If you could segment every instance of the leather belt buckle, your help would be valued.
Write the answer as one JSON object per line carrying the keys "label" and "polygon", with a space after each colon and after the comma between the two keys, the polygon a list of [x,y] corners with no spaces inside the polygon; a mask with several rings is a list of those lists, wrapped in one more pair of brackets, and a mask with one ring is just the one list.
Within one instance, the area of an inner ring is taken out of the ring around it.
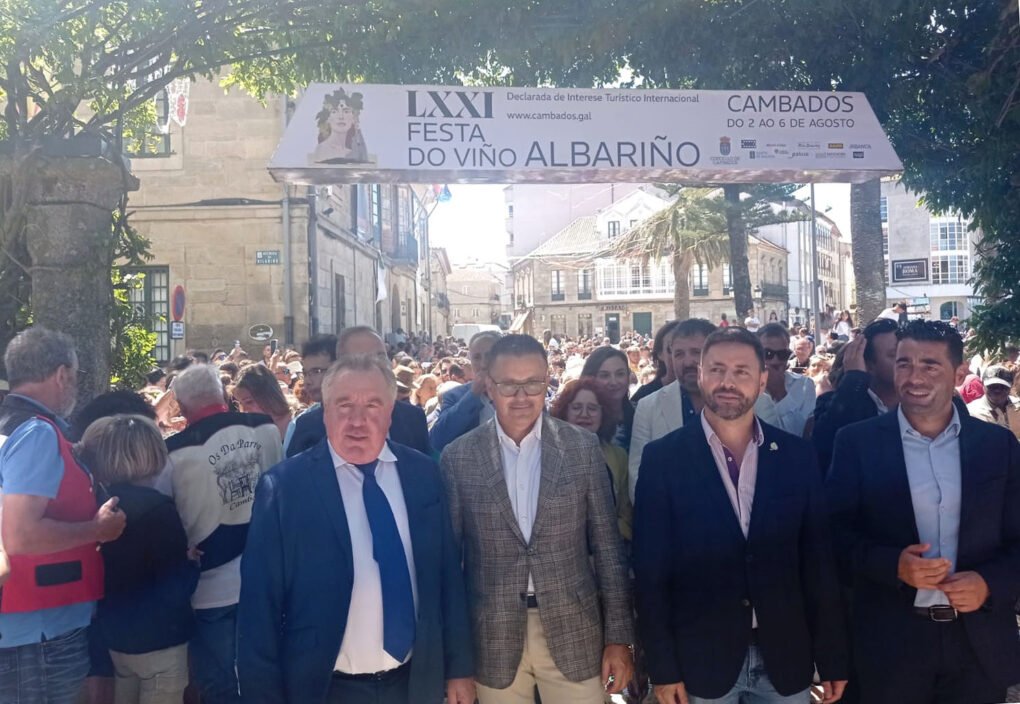
{"label": "leather belt buckle", "polygon": [[958,620],[958,612],[954,607],[943,605],[932,605],[927,608],[929,619],[934,622],[944,623]]}

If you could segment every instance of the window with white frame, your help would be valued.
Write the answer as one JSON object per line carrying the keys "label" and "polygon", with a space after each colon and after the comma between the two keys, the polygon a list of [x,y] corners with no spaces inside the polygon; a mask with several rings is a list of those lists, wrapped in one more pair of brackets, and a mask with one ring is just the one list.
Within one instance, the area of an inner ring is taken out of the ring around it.
{"label": "window with white frame", "polygon": [[968,241],[965,224],[959,219],[940,218],[931,221],[930,226],[931,248],[933,252],[968,252]]}
{"label": "window with white frame", "polygon": [[880,201],[880,215],[882,223],[888,223],[888,198],[885,196],[881,196]]}
{"label": "window with white frame", "polygon": [[660,295],[672,295],[674,283],[672,268],[668,259],[642,261],[638,260],[623,260],[603,259],[596,262],[596,286],[599,297],[617,297]]}
{"label": "window with white frame", "polygon": [[969,278],[969,256],[961,254],[940,254],[931,256],[932,272],[932,284],[966,284]]}
{"label": "window with white frame", "polygon": [[722,275],[723,295],[728,296],[732,294],[732,269],[730,264],[727,262],[722,265]]}
{"label": "window with white frame", "polygon": [[607,225],[608,237],[611,239],[617,237],[620,233],[620,221],[612,220],[613,221],[608,221]]}

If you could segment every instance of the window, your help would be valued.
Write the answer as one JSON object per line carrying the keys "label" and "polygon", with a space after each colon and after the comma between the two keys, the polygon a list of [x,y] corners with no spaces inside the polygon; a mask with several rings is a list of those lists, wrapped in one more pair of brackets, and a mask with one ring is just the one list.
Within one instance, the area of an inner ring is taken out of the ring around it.
{"label": "window", "polygon": [[642,261],[603,259],[596,261],[596,284],[599,298],[613,297],[661,295],[672,296],[674,288],[674,279],[669,259]]}
{"label": "window", "polygon": [[591,337],[593,334],[593,324],[592,315],[589,313],[578,314],[578,335],[582,337]]}
{"label": "window", "polygon": [[931,259],[932,265],[932,284],[966,284],[969,277],[969,257],[965,255],[951,254],[953,255],[933,255]]}
{"label": "window", "polygon": [[382,199],[381,186],[378,184],[372,184],[370,192],[370,207],[372,227],[372,237],[369,239],[377,239],[381,237],[382,227]]}
{"label": "window", "polygon": [[888,225],[883,224],[882,228],[883,248],[883,255],[886,260],[888,260],[889,254],[889,234]]}
{"label": "window", "polygon": [[588,269],[582,269],[577,272],[577,280],[578,300],[590,300],[592,297],[592,270]]}
{"label": "window", "polygon": [[128,299],[135,309],[136,321],[157,335],[157,342],[153,353],[159,363],[166,363],[170,358],[170,350],[168,326],[169,312],[169,267],[140,267],[121,270],[124,276],[142,276],[141,284],[128,289]]}
{"label": "window", "polygon": [[334,308],[333,312],[334,324],[334,332],[339,334],[346,326],[346,301],[345,278],[343,275],[335,274],[334,281]]}
{"label": "window", "polygon": [[969,245],[964,224],[961,220],[940,219],[930,222],[930,228],[931,246],[932,252],[956,252],[969,253]]}
{"label": "window", "polygon": [[728,296],[732,294],[732,269],[730,263],[724,263],[722,267],[722,273],[723,295]]}
{"label": "window", "polygon": [[706,265],[696,264],[691,267],[690,276],[693,296],[709,296],[708,269]]}
{"label": "window", "polygon": [[888,223],[888,198],[885,196],[881,196],[880,201],[880,215],[882,223]]}
{"label": "window", "polygon": [[480,317],[480,313],[479,308],[473,308],[472,313],[473,318],[476,320]]}
{"label": "window", "polygon": [[[151,158],[166,157],[171,155],[171,146],[169,128],[170,115],[169,110],[169,98],[167,92],[164,88],[158,92],[155,97],[156,124],[133,139],[124,143],[124,153],[133,158]],[[162,131],[158,125],[165,125],[166,132]]]}
{"label": "window", "polygon": [[611,240],[616,237],[620,234],[620,221],[614,220],[612,221],[608,221],[608,236]]}
{"label": "window", "polygon": [[630,219],[629,224],[629,228],[627,229],[631,229],[633,228],[637,225],[638,221],[637,219]]}
{"label": "window", "polygon": [[566,335],[566,315],[558,314],[551,314],[549,317],[550,322],[549,327],[553,335],[561,338]]}
{"label": "window", "polygon": [[514,214],[514,208],[513,204],[508,204],[507,209],[507,213],[508,217],[512,218]]}
{"label": "window", "polygon": [[561,270],[553,270],[551,273],[551,301],[561,301],[565,300],[564,280],[564,272]]}
{"label": "window", "polygon": [[955,301],[948,301],[940,305],[940,320],[947,321],[954,317],[958,317],[958,303]]}
{"label": "window", "polygon": [[469,287],[468,285],[464,285],[463,287],[462,285],[462,294],[467,295],[469,294]]}

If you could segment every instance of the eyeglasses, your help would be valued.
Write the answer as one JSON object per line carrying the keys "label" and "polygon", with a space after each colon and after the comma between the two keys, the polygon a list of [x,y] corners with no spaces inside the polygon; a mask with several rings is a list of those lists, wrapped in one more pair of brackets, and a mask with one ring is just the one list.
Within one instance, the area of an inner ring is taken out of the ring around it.
{"label": "eyeglasses", "polygon": [[304,377],[316,377],[324,374],[329,370],[326,368],[308,368],[303,370]]}
{"label": "eyeglasses", "polygon": [[520,383],[516,382],[493,382],[500,396],[511,397],[516,396],[519,390],[523,390],[526,396],[537,396],[545,393],[547,389],[547,383],[543,380],[531,380]]}
{"label": "eyeglasses", "polygon": [[783,361],[788,360],[792,354],[792,351],[788,349],[774,350],[765,348],[764,351],[765,360],[771,360],[777,358]]}

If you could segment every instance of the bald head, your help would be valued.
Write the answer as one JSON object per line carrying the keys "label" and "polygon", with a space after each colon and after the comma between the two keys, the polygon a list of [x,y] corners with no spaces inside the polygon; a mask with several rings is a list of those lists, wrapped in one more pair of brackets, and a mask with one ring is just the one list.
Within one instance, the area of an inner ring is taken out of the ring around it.
{"label": "bald head", "polygon": [[371,328],[367,326],[357,326],[344,330],[339,337],[337,344],[337,358],[339,359],[353,355],[371,355],[386,356],[386,349],[382,338]]}

